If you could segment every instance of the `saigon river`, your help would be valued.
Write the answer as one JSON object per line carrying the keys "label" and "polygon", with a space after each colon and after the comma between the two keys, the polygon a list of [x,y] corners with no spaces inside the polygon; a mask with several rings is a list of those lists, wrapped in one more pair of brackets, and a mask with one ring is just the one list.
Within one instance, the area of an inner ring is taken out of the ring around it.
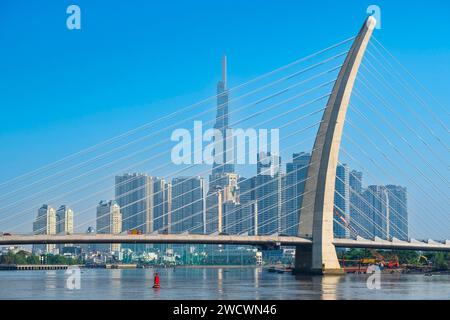
{"label": "saigon river", "polygon": [[145,299],[252,299],[401,299],[450,299],[450,274],[440,274],[429,276],[422,274],[381,274],[381,289],[367,289],[366,281],[369,275],[348,274],[344,276],[308,276],[296,277],[290,274],[269,273],[266,269],[251,267],[181,267],[174,269],[159,269],[161,280],[161,289],[152,289],[154,273],[157,269],[81,269],[81,287],[78,291],[66,289],[66,275],[64,270],[0,271],[0,299],[136,299],[140,300]]}

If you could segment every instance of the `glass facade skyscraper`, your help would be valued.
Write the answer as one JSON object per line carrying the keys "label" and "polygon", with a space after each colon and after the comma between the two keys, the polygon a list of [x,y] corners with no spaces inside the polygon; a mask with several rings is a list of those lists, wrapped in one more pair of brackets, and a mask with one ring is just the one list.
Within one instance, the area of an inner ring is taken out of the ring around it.
{"label": "glass facade skyscraper", "polygon": [[153,187],[152,185],[152,205],[153,211],[152,215],[153,219],[153,224],[152,226],[154,231],[162,232],[167,233],[169,228],[171,216],[171,184],[166,182],[165,179],[159,178],[152,178]]}
{"label": "glass facade skyscraper", "polygon": [[239,214],[235,215],[237,210],[231,210],[230,208],[238,205],[238,185],[237,187],[238,176],[234,171],[234,155],[233,136],[228,136],[229,130],[229,114],[227,80],[227,65],[226,56],[223,56],[222,65],[222,78],[217,85],[217,110],[214,128],[220,135],[214,137],[214,161],[211,173],[209,177],[209,186],[206,198],[205,218],[206,222],[205,229],[206,233],[223,232],[227,225],[234,224]]}
{"label": "glass facade skyscraper", "polygon": [[387,239],[389,235],[388,227],[389,219],[389,202],[388,195],[386,187],[382,186],[374,185],[369,185],[363,194],[365,201],[363,205],[364,213],[368,220],[368,230],[372,237],[378,237],[383,239]]}
{"label": "glass facade skyscraper", "polygon": [[210,184],[209,188],[215,188],[216,186],[214,181],[219,177],[227,173],[234,173],[234,160],[232,156],[234,153],[232,149],[233,147],[233,143],[232,138],[227,135],[229,127],[229,108],[228,104],[229,96],[227,86],[227,60],[226,56],[223,56],[222,63],[222,78],[217,85],[217,113],[214,128],[220,132],[220,137],[215,137],[214,160],[211,177],[210,178]]}
{"label": "glass facade skyscraper", "polygon": [[115,177],[115,199],[118,205],[120,206],[122,215],[122,229],[125,231],[138,230],[143,233],[150,233],[152,232],[150,220],[152,216],[151,208],[152,204],[152,178],[146,174],[140,173],[127,174],[129,173],[118,176]]}
{"label": "glass facade skyscraper", "polygon": [[387,185],[386,187],[389,199],[389,233],[390,237],[394,237],[401,240],[408,240],[409,236],[408,223],[407,196],[407,190],[405,187],[393,185]]}
{"label": "glass facade skyscraper", "polygon": [[283,233],[294,236],[297,235],[298,229],[299,216],[301,213],[301,209],[305,183],[307,175],[309,162],[311,157],[310,153],[300,152],[302,153],[294,153],[292,162],[286,164],[285,189],[283,189],[285,195],[284,215],[282,218],[282,225]]}
{"label": "glass facade skyscraper", "polygon": [[256,198],[256,176],[249,178],[245,178],[241,177],[238,182],[239,197],[239,201],[241,205],[242,217],[242,227],[244,232],[248,232],[249,235],[256,235],[258,230],[258,210]]}
{"label": "glass facade skyscraper", "polygon": [[364,207],[365,200],[363,197],[363,188],[362,183],[363,175],[361,171],[352,170],[349,174],[350,207],[350,222],[354,232],[353,236],[359,235],[364,238],[369,238],[373,237],[371,230],[373,229],[370,222]]}
{"label": "glass facade skyscraper", "polygon": [[205,233],[204,198],[203,194],[204,190],[204,181],[202,177],[177,177],[172,180],[172,203],[171,226],[171,233],[181,233],[185,232],[194,233]]}
{"label": "glass facade skyscraper", "polygon": [[335,193],[334,201],[335,209],[339,215],[334,213],[333,215],[335,219],[334,222],[334,233],[335,237],[340,238],[350,238],[350,231],[348,225],[350,222],[350,204],[349,171],[349,167],[345,164],[338,164],[336,170]]}
{"label": "glass facade skyscraper", "polygon": [[280,164],[281,160],[279,156],[268,153],[259,153],[258,156],[256,184],[256,196],[258,211],[258,235],[271,234],[281,231],[280,220],[282,214],[281,197],[281,183]]}

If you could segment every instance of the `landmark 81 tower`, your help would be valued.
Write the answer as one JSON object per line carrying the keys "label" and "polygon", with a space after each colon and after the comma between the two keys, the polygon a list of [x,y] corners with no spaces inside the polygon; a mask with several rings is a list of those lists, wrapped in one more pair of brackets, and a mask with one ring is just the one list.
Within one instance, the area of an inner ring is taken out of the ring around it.
{"label": "landmark 81 tower", "polygon": [[[227,86],[227,59],[225,54],[222,59],[222,78],[217,85],[217,108],[216,121],[214,127],[220,135],[216,135],[214,139],[216,146],[214,150],[214,160],[210,182],[215,180],[227,173],[234,173],[233,156],[233,144],[232,137],[227,137],[227,131],[229,128],[229,113],[228,100],[229,98]],[[214,185],[209,187],[215,187]]]}

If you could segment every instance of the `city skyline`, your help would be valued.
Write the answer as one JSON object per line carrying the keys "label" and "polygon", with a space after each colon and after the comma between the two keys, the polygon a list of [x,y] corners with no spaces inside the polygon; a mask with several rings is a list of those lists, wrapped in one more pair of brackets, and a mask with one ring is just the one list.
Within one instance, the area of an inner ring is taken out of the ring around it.
{"label": "city skyline", "polygon": [[[95,230],[90,224],[86,230],[109,234],[137,231],[146,234],[151,234],[155,232],[214,234],[212,233],[263,235],[278,233],[295,236],[298,231],[299,217],[302,211],[302,196],[308,169],[311,159],[311,153],[303,151],[292,154],[291,162],[287,161],[284,167],[280,156],[269,152],[257,154],[256,172],[248,178],[241,177],[234,167],[234,158],[228,159],[225,154],[227,149],[236,147],[232,142],[231,147],[217,148],[222,153],[214,156],[220,161],[212,163],[210,174],[204,172],[203,176],[186,176],[174,177],[170,180],[142,172],[124,173],[114,177],[115,195],[113,200],[101,200],[96,208]],[[403,240],[409,240],[408,225],[408,213],[406,188],[390,184],[381,186],[371,185],[364,187],[363,180],[363,173],[353,170],[346,164],[338,164],[336,171],[336,182],[334,200],[336,213],[334,225],[334,235],[339,238],[362,236],[369,238],[379,237],[383,239],[397,238]],[[70,234],[74,232],[73,210],[62,204],[57,211],[45,203],[39,210],[32,229],[35,234]],[[217,83],[216,117],[214,128],[220,130],[223,141],[214,141],[227,147],[229,140],[224,133],[229,129],[229,114],[227,83],[227,65],[226,56],[222,56],[222,79]],[[96,245],[97,250],[119,251],[121,245]],[[132,248],[139,251],[146,251],[147,245],[136,246],[122,245],[123,249]],[[45,252],[53,252],[54,246],[47,245]],[[35,246],[34,250],[43,250],[43,246]],[[59,245],[57,249],[61,252],[65,246]]]}
{"label": "city skyline", "polygon": [[[116,199],[107,201],[101,200],[98,205],[95,232],[105,233],[115,227],[104,222],[100,222],[102,226],[100,231],[98,222],[110,217],[109,209],[101,215],[99,208],[120,203],[126,208],[122,209],[117,205],[120,217],[128,222],[119,224],[126,226],[114,230],[113,234],[135,230],[139,230],[144,233],[161,232],[169,232],[168,226],[172,221],[178,226],[170,232],[177,233],[189,232],[210,234],[217,232],[219,225],[217,220],[219,213],[215,211],[210,219],[216,221],[208,229],[208,207],[203,208],[203,201],[208,198],[209,189],[200,177],[178,177],[167,183],[163,178],[151,176],[147,173],[128,173],[116,177],[116,190],[125,190],[116,194]],[[335,236],[356,238],[356,234],[368,238],[379,237],[385,239],[392,239],[409,240],[408,236],[406,188],[389,184],[383,185],[363,185],[362,173],[352,170],[346,164],[337,166],[337,179],[341,182],[336,184],[335,203],[341,223],[335,222]],[[248,178],[235,176],[243,181],[237,181],[236,201],[222,193],[220,202],[223,206],[221,228],[226,234],[239,234],[243,229],[253,235],[255,231],[249,225],[268,224],[264,221],[269,221],[271,226],[276,228],[266,227],[262,229],[257,228],[257,234],[271,234],[282,229],[284,234],[295,235],[299,213],[302,203],[298,195],[302,193],[304,188],[305,164],[309,162],[309,154],[304,152],[293,153],[293,160],[300,162],[296,170],[292,171],[290,176],[299,175],[299,182],[281,186],[279,180],[289,175],[279,175],[275,187],[271,187],[273,176],[263,175],[264,181],[257,182],[258,174]],[[258,185],[264,186],[264,190],[271,188],[269,192],[262,192],[260,197],[264,200],[259,206],[261,211],[253,222],[255,212],[248,211],[249,218],[228,216],[230,212],[240,212],[235,205],[227,210],[226,206],[235,203],[244,205],[249,203],[258,202]],[[73,232],[63,230],[57,231],[56,222],[54,228],[50,225],[40,222],[39,227],[33,227],[42,234],[43,228],[48,234],[69,233]],[[45,203],[38,211],[35,224],[40,221],[41,209],[56,211]],[[282,196],[273,201],[265,194],[274,195],[278,187]],[[236,220],[244,220],[246,228],[236,226]],[[59,209],[73,211],[63,204]],[[148,230],[148,226],[157,225],[159,220],[159,227]],[[161,197],[167,199],[156,203],[154,200]],[[172,193],[178,201],[172,204]],[[162,188],[151,189],[156,185],[161,184]],[[271,209],[269,213],[264,211],[265,206]],[[356,220],[358,225],[351,225],[352,220]],[[349,228],[343,227],[345,223],[351,224]],[[392,218],[385,212],[391,210]],[[292,166],[292,162],[286,163],[286,167]],[[388,190],[394,194],[388,198]],[[243,182],[250,185],[245,189]],[[122,210],[129,213],[123,216]],[[294,208],[288,209],[288,203]],[[378,225],[374,226],[374,221],[378,221]],[[133,187],[126,187],[130,182]],[[347,198],[345,205],[342,198]],[[388,224],[392,225],[389,233]],[[274,203],[278,203],[273,211]],[[158,210],[162,213],[154,215]],[[390,201],[394,202],[391,209]],[[281,209],[282,213],[274,212]],[[344,182],[341,177],[347,177]],[[384,190],[380,196],[379,190]],[[167,208],[173,208],[174,217],[172,211]],[[86,230],[91,230],[92,224]],[[229,229],[230,223],[234,228]],[[141,196],[132,196],[137,193]],[[295,186],[295,192],[291,191]],[[293,230],[289,231],[293,225]]]}
{"label": "city skyline", "polygon": [[[2,110],[0,173],[0,300],[65,300],[113,300],[112,313],[122,308],[128,315],[137,308],[120,307],[124,300],[141,300],[152,317],[186,318],[249,317],[286,318],[286,314],[298,314],[299,303],[308,300],[446,300],[450,291],[450,143],[449,82],[450,68],[450,2],[439,0],[423,2],[378,0],[318,1],[279,0],[245,1],[154,0],[133,2],[76,0],[44,2],[0,0],[0,105]],[[404,316],[408,308],[398,308]]]}
{"label": "city skyline", "polygon": [[[214,162],[209,173],[203,171],[203,176],[187,176],[173,177],[170,181],[144,172],[125,173],[115,176],[115,193],[114,200],[101,200],[96,208],[96,232],[117,234],[134,230],[144,233],[150,234],[156,231],[171,233],[212,233],[239,234],[243,232],[250,234],[269,234],[278,233],[296,236],[302,205],[302,195],[311,154],[305,151],[293,152],[290,162],[286,162],[284,168],[280,155],[257,153],[256,173],[245,179],[236,172],[233,164],[235,160],[226,158],[226,150],[236,147],[231,143],[231,147],[220,147],[219,162]],[[362,236],[369,238],[379,237],[385,239],[397,238],[403,240],[409,240],[406,187],[389,184],[363,186],[363,173],[353,170],[346,164],[338,164],[336,171],[336,189],[334,199],[336,210],[336,219],[334,223],[334,235],[339,238]],[[222,70],[221,79],[217,84],[216,117],[214,128],[220,130],[223,141],[215,141],[223,146],[228,146],[229,140],[225,133],[229,128],[229,111],[227,83],[227,62],[225,54],[222,58]],[[56,212],[56,231],[52,231],[52,223],[42,223],[41,209],[50,206],[45,203],[38,212],[33,231],[39,234],[45,228],[47,234],[73,233],[73,210],[63,205]],[[242,192],[239,185],[248,181],[250,188]],[[70,219],[59,218],[65,211],[70,211]],[[119,249],[120,245],[96,246],[102,248]],[[139,250],[145,250],[146,246],[142,245]],[[54,249],[47,247],[47,251],[50,252]],[[93,223],[87,227],[89,231]]]}

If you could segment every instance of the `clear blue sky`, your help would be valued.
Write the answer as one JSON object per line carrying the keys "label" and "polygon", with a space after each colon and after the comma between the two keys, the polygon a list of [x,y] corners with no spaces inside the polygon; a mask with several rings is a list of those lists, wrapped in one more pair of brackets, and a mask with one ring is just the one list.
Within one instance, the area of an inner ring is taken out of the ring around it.
{"label": "clear blue sky", "polygon": [[[216,81],[220,78],[220,57],[225,52],[230,60],[229,77],[232,86],[356,34],[370,4],[376,4],[382,9],[382,30],[377,30],[376,36],[447,106],[450,98],[448,89],[450,78],[450,3],[446,1],[366,1],[362,0],[336,1],[253,0],[201,1],[91,1],[87,0],[57,1],[25,1],[1,0],[0,5],[0,105],[2,116],[0,139],[2,154],[0,158],[0,181],[7,180],[145,123],[214,93]],[[71,4],[80,5],[82,13],[82,30],[69,31],[66,27],[66,7]]]}
{"label": "clear blue sky", "polygon": [[[1,181],[40,166],[131,128],[184,105],[183,97],[190,102],[195,101],[192,92],[198,93],[198,99],[211,95],[220,73],[219,60],[221,55],[227,52],[230,62],[230,81],[235,84],[278,67],[316,50],[355,34],[371,1],[131,1],[24,1],[2,0],[0,4],[0,103],[2,114],[0,140],[3,155],[0,160],[1,172]],[[441,101],[448,102],[450,39],[450,4],[446,1],[378,1],[382,14],[382,29],[376,34],[433,92]],[[82,31],[69,31],[66,27],[66,7],[74,2],[82,9]],[[157,108],[157,102],[162,102],[167,108]],[[29,154],[33,154],[33,163],[29,161]]]}

